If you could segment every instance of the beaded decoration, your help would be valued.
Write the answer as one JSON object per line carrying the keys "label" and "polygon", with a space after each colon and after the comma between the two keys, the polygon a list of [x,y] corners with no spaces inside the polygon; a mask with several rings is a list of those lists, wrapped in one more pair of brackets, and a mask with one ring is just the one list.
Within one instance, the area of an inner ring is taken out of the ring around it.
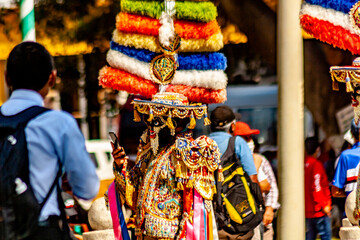
{"label": "beaded decoration", "polygon": [[[188,128],[192,129],[195,128],[196,124],[195,118],[200,119],[205,115],[204,124],[209,126],[210,122],[207,115],[207,106],[199,104],[189,104],[187,98],[181,94],[165,92],[166,93],[156,93],[151,101],[136,99],[131,102],[134,106],[134,121],[142,121],[138,113],[149,115],[149,117],[152,121],[153,116],[158,116],[167,117],[167,122],[171,121],[173,117],[184,119],[185,118],[190,118],[190,124]],[[173,129],[172,124],[168,124],[169,129]]]}
{"label": "beaded decoration", "polygon": [[354,109],[354,119],[356,124],[359,122],[360,118],[360,108],[359,104],[360,96],[360,56],[353,61],[353,62],[352,66],[333,66],[330,68],[330,72],[332,79],[333,85],[333,90],[339,90],[338,83],[339,82],[344,82],[346,85],[346,91],[352,93],[351,98],[352,96],[352,105]]}

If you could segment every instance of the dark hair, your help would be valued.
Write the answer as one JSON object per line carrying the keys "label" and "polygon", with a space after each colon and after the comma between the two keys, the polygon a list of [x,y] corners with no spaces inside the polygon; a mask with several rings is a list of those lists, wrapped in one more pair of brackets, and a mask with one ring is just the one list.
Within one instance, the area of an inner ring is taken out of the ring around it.
{"label": "dark hair", "polygon": [[351,133],[356,140],[359,140],[360,135],[359,137],[360,124],[360,120],[357,125],[355,122],[355,119],[352,119],[350,131],[351,131]]}
{"label": "dark hair", "polygon": [[48,80],[51,73],[54,69],[54,62],[52,57],[45,47],[38,43],[34,42],[22,42],[13,48],[8,57],[7,62],[6,68],[7,72],[7,76],[10,81],[9,83],[13,89],[29,89],[33,90],[38,91],[44,87]]}
{"label": "dark hair", "polygon": [[317,148],[319,147],[319,143],[317,138],[315,137],[308,137],[307,139],[306,137],[305,144],[305,150],[308,155],[311,155],[315,153]]}
{"label": "dark hair", "polygon": [[214,109],[211,113],[210,117],[211,125],[211,130],[214,131],[224,131],[224,126],[233,121],[234,119],[235,121],[235,115],[231,108],[225,105],[221,106],[219,106]]}

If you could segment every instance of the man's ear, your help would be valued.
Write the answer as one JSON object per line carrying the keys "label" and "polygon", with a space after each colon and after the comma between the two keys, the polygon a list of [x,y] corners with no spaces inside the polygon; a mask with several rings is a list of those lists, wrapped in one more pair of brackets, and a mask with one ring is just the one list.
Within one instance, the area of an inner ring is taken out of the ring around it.
{"label": "man's ear", "polygon": [[233,134],[232,133],[235,131],[236,126],[235,123],[232,123],[229,129],[229,133]]}
{"label": "man's ear", "polygon": [[48,86],[51,87],[53,87],[54,86],[56,81],[57,71],[55,70],[53,70],[49,76],[48,82]]}

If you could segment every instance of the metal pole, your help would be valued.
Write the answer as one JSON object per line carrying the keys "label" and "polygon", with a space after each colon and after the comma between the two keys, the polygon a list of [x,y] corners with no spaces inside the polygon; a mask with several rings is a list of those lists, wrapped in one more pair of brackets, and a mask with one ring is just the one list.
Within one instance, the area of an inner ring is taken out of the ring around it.
{"label": "metal pole", "polygon": [[20,19],[21,23],[22,39],[24,41],[36,41],[35,30],[35,23],[34,4],[34,0],[21,0],[20,3]]}
{"label": "metal pole", "polygon": [[303,51],[303,44],[300,27],[299,18],[299,13],[301,5],[301,0],[279,0],[278,5],[278,40],[277,44],[279,95],[279,119],[278,123],[279,151],[279,174],[280,198],[281,208],[279,212],[278,239],[287,240],[301,240],[305,239],[304,189],[304,125],[303,121],[304,117],[304,108]]}

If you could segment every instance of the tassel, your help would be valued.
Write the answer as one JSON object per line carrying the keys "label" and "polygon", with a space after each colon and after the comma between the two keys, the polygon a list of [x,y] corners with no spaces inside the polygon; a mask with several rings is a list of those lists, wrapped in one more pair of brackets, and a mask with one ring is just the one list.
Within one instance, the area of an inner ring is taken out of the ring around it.
{"label": "tassel", "polygon": [[193,188],[194,186],[194,181],[191,179],[189,179],[187,184],[186,187],[189,188]]}
{"label": "tassel", "polygon": [[180,178],[177,184],[177,190],[184,190],[183,185],[181,180]]}
{"label": "tassel", "polygon": [[194,129],[196,126],[196,121],[194,117],[193,113],[191,113],[190,123],[188,127],[190,129]]}
{"label": "tassel", "polygon": [[219,164],[218,171],[218,181],[220,182],[224,182],[224,178],[222,166],[220,165]]}
{"label": "tassel", "polygon": [[147,121],[150,122],[152,121],[154,117],[153,112],[153,111],[150,107],[149,114],[149,119],[148,117]]}
{"label": "tassel", "polygon": [[143,172],[144,173],[146,169],[146,165],[148,165],[144,162],[142,162],[141,167],[141,172]]}
{"label": "tassel", "polygon": [[212,185],[212,190],[213,194],[216,194],[217,193],[217,189],[215,184]]}
{"label": "tassel", "polygon": [[188,182],[186,186],[188,188],[193,188],[194,186],[194,182],[192,174],[189,178]]}
{"label": "tassel", "polygon": [[207,126],[211,124],[211,122],[208,117],[207,112],[206,110],[205,112],[204,125]]}
{"label": "tassel", "polygon": [[181,177],[181,166],[179,161],[177,161],[176,168],[176,177],[179,178]]}
{"label": "tassel", "polygon": [[335,80],[333,80],[332,83],[332,90],[337,91],[339,91],[339,86],[337,81]]}
{"label": "tassel", "polygon": [[354,89],[353,88],[349,77],[347,77],[346,80],[346,92],[354,92]]}
{"label": "tassel", "polygon": [[141,118],[139,114],[135,108],[134,110],[134,121],[136,122],[140,122],[141,120]]}
{"label": "tassel", "polygon": [[170,114],[167,119],[166,125],[170,128],[168,129],[175,129],[175,128],[172,121],[171,114]]}

